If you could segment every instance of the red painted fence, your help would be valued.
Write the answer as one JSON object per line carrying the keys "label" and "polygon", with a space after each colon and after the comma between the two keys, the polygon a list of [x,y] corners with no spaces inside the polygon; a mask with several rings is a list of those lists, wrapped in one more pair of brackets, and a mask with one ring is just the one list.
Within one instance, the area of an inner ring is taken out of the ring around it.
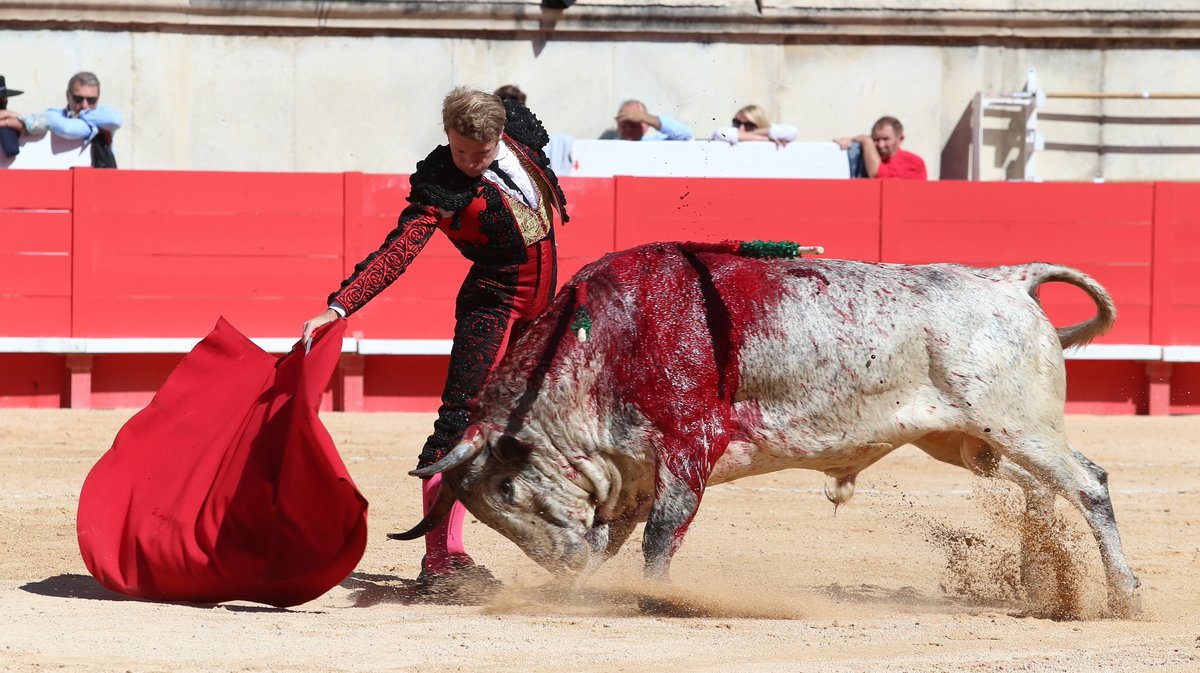
{"label": "red painted fence", "polygon": [[[76,169],[69,171],[1,171],[0,185],[0,337],[201,337],[222,314],[250,337],[294,337],[356,263],[380,244],[406,202],[406,175],[161,172]],[[1121,314],[1104,344],[1200,345],[1200,183],[1054,184],[619,177],[563,179],[572,221],[559,230],[560,282],[603,253],[655,240],[787,239],[826,247],[826,256],[901,263],[953,261],[976,265],[1048,261],[1079,267],[1109,288]],[[451,335],[454,297],[468,265],[444,238],[436,235],[399,283],[351,319],[349,334],[378,339],[446,339]],[[362,375],[363,409],[434,409],[446,364],[444,355],[369,356]],[[1069,411],[1130,414],[1147,411],[1150,376],[1142,362],[1074,361],[1069,363]],[[93,406],[143,406],[178,361],[179,354],[106,354],[90,360]],[[69,356],[51,353],[0,353],[0,406],[60,406],[70,400]],[[1200,364],[1176,362],[1168,371],[1171,412],[1200,411]],[[1042,298],[1055,324],[1074,322],[1092,313],[1090,302],[1072,287],[1047,287]]]}

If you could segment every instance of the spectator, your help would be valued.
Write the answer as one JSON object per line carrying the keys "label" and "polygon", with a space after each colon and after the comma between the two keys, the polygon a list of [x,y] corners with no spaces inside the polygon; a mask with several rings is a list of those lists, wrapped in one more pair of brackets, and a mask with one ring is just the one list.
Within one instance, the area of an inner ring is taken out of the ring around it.
{"label": "spectator", "polygon": [[[551,168],[557,176],[569,176],[573,169],[573,158],[572,154],[574,137],[564,134],[551,133],[546,148],[546,153],[549,158]],[[509,84],[499,88],[493,93],[502,100],[514,100],[526,106],[527,95],[517,86]]]}
{"label": "spectator", "polygon": [[663,114],[656,115],[649,113],[643,102],[636,100],[626,100],[620,107],[616,117],[618,138],[622,140],[642,141],[675,140],[687,141],[693,138],[692,129],[678,120]]}
{"label": "spectator", "polygon": [[4,76],[0,74],[0,149],[7,157],[15,157],[19,152],[19,137],[21,133],[25,132],[25,128],[17,113],[7,109],[8,98],[17,96],[24,93],[20,90],[6,88],[6,81]]}
{"label": "spectator", "polygon": [[111,147],[113,133],[121,127],[123,120],[119,112],[110,106],[100,104],[100,83],[95,74],[88,72],[79,72],[70,78],[67,89],[65,109],[49,108],[43,114],[48,130],[61,137],[91,143],[92,166],[99,168],[116,168],[117,164]]}
{"label": "spectator", "polygon": [[903,127],[900,121],[894,117],[884,116],[875,122],[870,136],[859,136],[852,138],[836,138],[835,142],[843,149],[847,150],[851,169],[851,177],[892,178],[926,180],[927,176],[924,161],[918,156],[900,148],[904,138]]}
{"label": "spectator", "polygon": [[[557,261],[554,239],[554,223],[568,221],[563,193],[542,149],[549,140],[539,119],[517,100],[500,101],[494,94],[457,87],[443,100],[442,117],[448,144],[436,147],[410,176],[411,191],[396,227],[330,296],[327,310],[303,324],[302,338],[308,341],[316,328],[357,311],[396,280],[439,229],[473,265],[456,298],[456,323],[447,377],[434,430],[421,451],[417,467],[427,467],[447,455],[470,423],[470,406],[499,355],[507,334],[511,344],[554,296]],[[489,585],[496,582],[484,568],[475,565],[462,544],[462,528],[466,509],[455,502],[449,514],[425,534],[426,551],[417,585],[435,594],[453,590],[464,582]],[[438,500],[441,474],[426,479],[422,486],[425,515]]]}
{"label": "spectator", "polygon": [[494,94],[502,100],[515,100],[526,106],[527,96],[517,85],[508,84],[510,85],[504,85],[495,90]]}
{"label": "spectator", "polygon": [[748,141],[772,141],[780,148],[795,140],[797,136],[796,127],[784,124],[771,124],[764,109],[760,106],[752,104],[739,109],[731,121],[731,126],[717,129],[711,139],[724,141],[733,145]]}

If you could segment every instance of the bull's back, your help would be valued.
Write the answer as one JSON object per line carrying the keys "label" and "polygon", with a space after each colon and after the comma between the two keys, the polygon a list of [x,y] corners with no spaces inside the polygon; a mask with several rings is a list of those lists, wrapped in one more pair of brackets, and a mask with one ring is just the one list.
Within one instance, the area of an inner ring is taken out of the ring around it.
{"label": "bull's back", "polygon": [[798,260],[758,266],[765,287],[773,287],[774,306],[760,305],[739,357],[738,417],[749,439],[810,456],[890,442],[900,445],[930,431],[966,429],[1004,413],[1023,414],[1056,397],[1059,410],[1064,392],[1061,352],[1054,329],[1033,300],[1011,285],[983,278],[969,268],[953,265],[905,266],[830,260]]}
{"label": "bull's back", "polygon": [[[726,253],[698,251],[672,244],[653,244],[610,255],[580,271],[505,358],[481,396],[483,406],[500,425],[521,426],[529,419],[554,419],[543,431],[586,453],[637,454],[667,437],[718,436],[725,424],[733,425],[731,450],[751,448],[746,460],[778,461],[774,469],[862,460],[861,447],[903,443],[935,430],[960,430],[994,422],[998,415],[1027,416],[1061,406],[1064,393],[1061,350],[1054,330],[1035,302],[1021,289],[956,265],[904,266],[833,260],[754,259]],[[586,338],[576,338],[580,316],[587,316]]]}

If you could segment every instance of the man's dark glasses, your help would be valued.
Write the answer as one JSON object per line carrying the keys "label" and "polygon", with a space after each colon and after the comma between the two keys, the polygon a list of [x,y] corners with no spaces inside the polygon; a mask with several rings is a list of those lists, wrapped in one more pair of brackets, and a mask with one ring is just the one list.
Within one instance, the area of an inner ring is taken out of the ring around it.
{"label": "man's dark glasses", "polygon": [[98,101],[98,96],[84,96],[76,95],[72,94],[72,99],[74,103],[78,105],[83,103],[85,100],[91,105],[96,105]]}

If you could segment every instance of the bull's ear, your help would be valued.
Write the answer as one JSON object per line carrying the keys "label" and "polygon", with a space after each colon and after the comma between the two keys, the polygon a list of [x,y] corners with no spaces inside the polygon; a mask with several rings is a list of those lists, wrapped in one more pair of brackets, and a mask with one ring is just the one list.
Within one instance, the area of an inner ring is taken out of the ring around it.
{"label": "bull's ear", "polygon": [[509,464],[524,464],[533,448],[509,434],[504,434],[493,444],[490,450],[491,456],[502,463]]}

